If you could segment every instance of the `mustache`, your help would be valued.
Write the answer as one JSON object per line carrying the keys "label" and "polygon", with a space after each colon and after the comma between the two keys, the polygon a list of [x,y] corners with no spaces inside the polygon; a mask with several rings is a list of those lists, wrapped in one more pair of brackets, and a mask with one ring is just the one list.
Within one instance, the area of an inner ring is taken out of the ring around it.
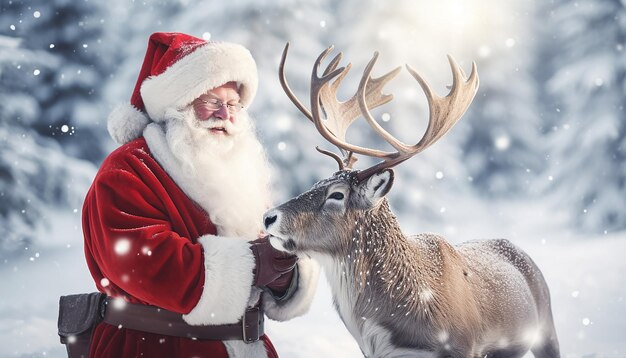
{"label": "mustache", "polygon": [[201,128],[208,129],[219,128],[223,128],[229,133],[237,131],[238,127],[228,120],[219,119],[214,117],[211,117],[206,120],[201,121],[197,120],[196,122],[196,126]]}

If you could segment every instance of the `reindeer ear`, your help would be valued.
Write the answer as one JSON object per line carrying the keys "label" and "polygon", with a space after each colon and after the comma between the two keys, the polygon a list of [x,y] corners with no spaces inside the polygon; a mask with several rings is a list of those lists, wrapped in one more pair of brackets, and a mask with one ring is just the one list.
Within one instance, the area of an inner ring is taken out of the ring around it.
{"label": "reindeer ear", "polygon": [[364,183],[365,195],[371,203],[375,203],[387,194],[391,188],[393,184],[394,180],[394,174],[393,170],[389,169],[385,169],[384,171],[377,173],[373,175]]}

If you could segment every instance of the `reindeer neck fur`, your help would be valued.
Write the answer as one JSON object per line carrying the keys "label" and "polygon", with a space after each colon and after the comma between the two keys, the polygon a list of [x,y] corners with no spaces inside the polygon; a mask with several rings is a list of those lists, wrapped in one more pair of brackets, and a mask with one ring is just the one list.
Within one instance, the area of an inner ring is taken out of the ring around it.
{"label": "reindeer neck fur", "polygon": [[[395,351],[404,344],[431,341],[433,337],[420,336],[431,331],[433,313],[441,309],[438,305],[438,291],[442,268],[442,261],[437,249],[425,243],[417,243],[406,238],[402,233],[395,216],[391,211],[387,200],[383,199],[380,205],[368,211],[360,213],[354,217],[352,231],[346,231],[347,237],[336,238],[341,241],[340,251],[330,257],[325,257],[320,260],[332,290],[335,305],[344,322],[361,347],[374,345],[368,341],[367,335],[381,337],[381,330],[387,332],[388,342],[380,344],[367,355],[381,355],[380,346],[391,348]],[[402,337],[390,335],[393,332],[411,332]]]}

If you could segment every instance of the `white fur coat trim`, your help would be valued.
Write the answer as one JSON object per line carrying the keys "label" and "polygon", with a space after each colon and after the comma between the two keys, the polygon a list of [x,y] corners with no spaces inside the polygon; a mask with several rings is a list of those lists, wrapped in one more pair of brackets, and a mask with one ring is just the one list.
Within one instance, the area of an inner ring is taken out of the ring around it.
{"label": "white fur coat trim", "polygon": [[258,84],[258,75],[255,61],[249,51],[241,45],[222,42],[211,42],[202,46],[173,64],[162,73],[156,76],[152,76],[143,81],[140,91],[146,111],[153,120],[162,121],[166,109],[170,107],[183,108],[201,95],[212,89],[231,81],[238,82],[241,103],[246,106],[251,103],[256,93]]}
{"label": "white fur coat trim", "polygon": [[274,320],[283,321],[300,316],[306,313],[310,307],[315,294],[320,271],[319,264],[310,258],[300,257],[298,261],[298,266],[299,278],[297,290],[291,298],[285,302],[278,302],[273,298],[271,294],[264,293],[263,298],[265,312],[268,317]]}
{"label": "white fur coat trim", "polygon": [[211,235],[205,235],[197,239],[204,249],[204,260],[205,280],[202,295],[196,306],[187,314],[183,315],[183,319],[190,325],[214,325],[236,323],[243,316],[250,296],[253,279],[253,270],[255,266],[255,259],[247,241],[243,239]]}
{"label": "white fur coat trim", "polygon": [[117,105],[110,114],[107,120],[107,128],[110,135],[118,144],[124,144],[140,137],[150,121],[146,114],[136,108],[129,103]]}

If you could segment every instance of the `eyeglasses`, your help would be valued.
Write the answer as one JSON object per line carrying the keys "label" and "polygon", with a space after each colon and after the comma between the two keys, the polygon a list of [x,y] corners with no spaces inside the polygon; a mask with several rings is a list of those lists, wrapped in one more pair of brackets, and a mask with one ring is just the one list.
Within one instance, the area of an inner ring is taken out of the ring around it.
{"label": "eyeglasses", "polygon": [[229,113],[233,115],[239,112],[239,111],[245,107],[240,103],[227,103],[215,98],[206,99],[200,99],[199,97],[198,101],[204,104],[208,110],[212,111],[216,111],[224,106],[226,106]]}

